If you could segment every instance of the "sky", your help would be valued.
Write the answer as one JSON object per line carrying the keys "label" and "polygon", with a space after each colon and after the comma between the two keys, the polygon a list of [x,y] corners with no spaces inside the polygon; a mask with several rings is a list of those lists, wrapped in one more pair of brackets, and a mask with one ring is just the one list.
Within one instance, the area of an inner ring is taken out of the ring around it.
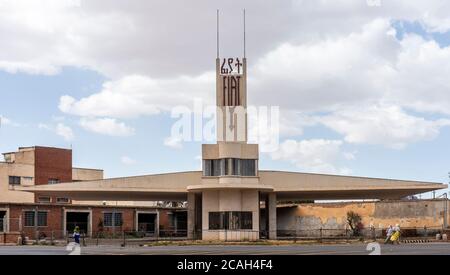
{"label": "sky", "polygon": [[268,1],[246,0],[217,1],[213,0],[184,1],[134,0],[0,0],[0,152],[15,151],[17,147],[37,145],[72,148],[75,167],[104,168],[106,177],[113,177],[196,170],[200,169],[201,142],[183,142],[171,139],[171,128],[177,120],[171,113],[174,107],[181,105],[192,106],[195,99],[201,99],[207,104],[215,104],[216,10],[221,9],[221,57],[243,57],[242,9],[246,9],[247,21],[248,96],[250,104],[258,106],[280,106],[280,146],[274,151],[262,151],[260,155],[260,169],[348,175],[428,181],[448,183],[450,167],[450,20],[448,13],[450,2],[443,0],[314,0]]}

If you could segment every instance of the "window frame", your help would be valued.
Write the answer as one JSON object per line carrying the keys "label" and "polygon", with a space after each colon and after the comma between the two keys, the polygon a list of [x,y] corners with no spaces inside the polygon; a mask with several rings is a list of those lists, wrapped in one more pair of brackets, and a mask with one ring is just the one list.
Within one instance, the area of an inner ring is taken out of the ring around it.
{"label": "window frame", "polygon": [[[52,202],[51,197],[47,196],[41,196],[39,197],[38,198],[38,203],[50,203]],[[47,198],[49,200],[46,200]],[[44,198],[45,200],[43,200]]]}
{"label": "window frame", "polygon": [[[21,185],[22,178],[19,176],[8,176],[8,182],[10,186],[17,186]],[[17,182],[16,180],[18,180],[18,184]]]}
{"label": "window frame", "polygon": [[218,231],[223,230],[236,231],[253,230],[253,212],[249,211],[213,211],[208,213],[209,220],[208,223],[208,229],[212,231]]}
{"label": "window frame", "polygon": [[[48,227],[48,211],[25,210],[23,214],[24,218],[24,227],[28,228],[39,227],[39,228]],[[40,222],[43,220],[41,220],[42,216],[40,215],[45,215],[45,224]],[[29,215],[28,217],[26,216],[31,214],[32,219],[30,221],[30,219]],[[32,221],[31,224],[26,222]]]}
{"label": "window frame", "polygon": [[[241,159],[240,162],[240,176],[245,177],[253,177],[257,176],[257,171],[256,173],[257,165],[257,160],[253,159]],[[248,168],[249,167],[254,169],[246,169],[244,168]],[[249,172],[251,173],[246,173]]]}
{"label": "window frame", "polygon": [[[59,204],[70,204],[70,198],[64,197],[57,197],[56,199],[56,203]],[[62,201],[60,200],[68,200],[66,201],[60,202]]]}
{"label": "window frame", "polygon": [[[114,228],[123,226],[123,213],[121,212],[103,212],[103,226],[109,228]],[[107,219],[106,217],[107,215],[111,215],[111,219]],[[114,226],[113,224],[114,222]],[[119,217],[121,218],[118,218]]]}
{"label": "window frame", "polygon": [[[35,227],[35,217],[36,211],[32,210],[26,210],[26,212],[25,210],[23,214],[24,216],[24,227]],[[31,217],[27,217],[27,214],[31,214],[32,218],[31,219],[31,225],[26,223],[28,222],[26,221],[30,221],[29,218]]]}
{"label": "window frame", "polygon": [[[48,212],[46,211],[37,211],[37,227],[48,227]],[[45,224],[41,224],[41,215],[45,215]]]}
{"label": "window frame", "polygon": [[47,182],[48,182],[48,185],[55,185],[60,183],[60,180],[55,178],[49,178]]}

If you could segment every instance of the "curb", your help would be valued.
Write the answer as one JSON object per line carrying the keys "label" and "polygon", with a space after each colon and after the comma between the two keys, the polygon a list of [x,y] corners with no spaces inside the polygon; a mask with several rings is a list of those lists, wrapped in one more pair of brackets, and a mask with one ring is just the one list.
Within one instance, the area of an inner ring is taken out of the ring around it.
{"label": "curb", "polygon": [[405,243],[428,243],[435,242],[435,240],[428,240],[420,239],[422,240],[418,239],[420,240],[404,240],[400,242]]}

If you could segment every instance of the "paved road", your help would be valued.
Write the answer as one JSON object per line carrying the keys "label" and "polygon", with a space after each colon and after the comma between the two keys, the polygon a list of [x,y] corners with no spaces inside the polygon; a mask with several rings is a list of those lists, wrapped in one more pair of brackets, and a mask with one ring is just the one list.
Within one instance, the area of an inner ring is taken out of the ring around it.
{"label": "paved road", "polygon": [[[278,246],[260,245],[236,245],[222,246],[214,245],[208,246],[204,245],[190,246],[166,246],[144,247],[130,247],[122,248],[115,246],[91,246],[82,248],[82,254],[93,255],[97,254],[126,255],[273,255],[271,254],[280,255],[365,255],[369,254],[364,244],[349,244],[347,245],[282,245]],[[386,255],[450,255],[450,243],[426,243],[424,244],[403,244],[398,246],[386,245],[381,245],[381,254]],[[26,247],[0,247],[0,255],[66,255],[70,253],[63,247],[50,247],[28,246]]]}

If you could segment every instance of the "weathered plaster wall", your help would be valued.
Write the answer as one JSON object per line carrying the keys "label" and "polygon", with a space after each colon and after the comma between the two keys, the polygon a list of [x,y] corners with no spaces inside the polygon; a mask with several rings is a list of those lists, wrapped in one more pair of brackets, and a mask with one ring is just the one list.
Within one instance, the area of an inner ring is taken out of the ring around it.
{"label": "weathered plaster wall", "polygon": [[[278,208],[278,230],[311,230],[323,228],[324,229],[346,229],[346,216],[348,211],[353,211],[361,215],[364,227],[386,228],[390,224],[394,225],[398,223],[402,228],[431,228],[442,227],[444,221],[445,203],[450,207],[449,201],[439,200],[426,200],[422,201],[407,201],[340,203],[304,204],[294,207]],[[447,210],[447,222],[449,217]]]}

